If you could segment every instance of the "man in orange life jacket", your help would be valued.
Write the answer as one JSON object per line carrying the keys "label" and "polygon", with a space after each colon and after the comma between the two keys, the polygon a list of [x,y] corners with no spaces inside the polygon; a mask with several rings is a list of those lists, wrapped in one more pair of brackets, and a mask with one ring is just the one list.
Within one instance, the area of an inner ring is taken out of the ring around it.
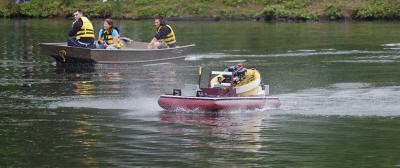
{"label": "man in orange life jacket", "polygon": [[95,41],[95,37],[92,23],[90,21],[87,17],[84,17],[82,11],[78,9],[74,12],[74,16],[75,22],[74,20],[72,28],[69,32],[69,36],[67,40],[68,44],[68,46],[80,47],[87,48],[95,48],[94,41]]}
{"label": "man in orange life jacket", "polygon": [[176,39],[175,34],[171,26],[166,23],[162,16],[159,16],[155,18],[154,26],[155,25],[157,31],[155,35],[151,41],[148,45],[148,49],[152,49],[171,48],[176,47]]}

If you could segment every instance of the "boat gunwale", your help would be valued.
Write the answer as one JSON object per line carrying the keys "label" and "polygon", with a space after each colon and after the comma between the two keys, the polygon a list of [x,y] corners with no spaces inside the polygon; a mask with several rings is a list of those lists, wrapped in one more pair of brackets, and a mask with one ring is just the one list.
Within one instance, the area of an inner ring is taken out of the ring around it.
{"label": "boat gunwale", "polygon": [[162,95],[158,98],[165,98],[182,99],[200,100],[211,100],[216,101],[233,100],[278,100],[280,99],[276,97],[262,96],[255,96],[237,97],[204,97],[186,96],[182,96],[166,95]]}
{"label": "boat gunwale", "polygon": [[161,59],[155,59],[151,60],[137,61],[95,61],[98,63],[103,64],[101,63],[106,64],[123,64],[138,63],[145,63],[149,62],[162,61],[172,60],[181,58],[185,58],[187,56],[180,56],[176,57]]}
{"label": "boat gunwale", "polygon": [[79,47],[67,46],[66,43],[40,43],[40,45],[55,46],[60,47],[73,48],[85,50],[95,51],[116,52],[123,52],[140,51],[165,51],[172,50],[183,49],[191,47],[195,47],[197,45],[193,44],[190,44],[181,46],[177,46],[173,48],[169,48],[155,49],[139,49],[129,48],[123,49],[125,48],[112,50],[100,49],[95,49]]}

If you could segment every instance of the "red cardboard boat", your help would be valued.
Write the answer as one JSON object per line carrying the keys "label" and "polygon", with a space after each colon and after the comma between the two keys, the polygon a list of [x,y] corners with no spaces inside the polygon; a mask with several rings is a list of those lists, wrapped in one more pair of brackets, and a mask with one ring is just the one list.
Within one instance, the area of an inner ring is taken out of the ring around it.
{"label": "red cardboard boat", "polygon": [[[262,85],[261,78],[259,71],[252,69],[245,69],[245,71],[240,74],[236,71],[211,71],[209,78],[209,83],[208,87],[204,88],[195,87],[182,89],[174,89],[172,94],[161,95],[158,100],[159,106],[166,110],[174,111],[187,110],[218,111],[223,110],[253,109],[272,108],[279,108],[280,104],[281,104],[279,98],[266,96],[269,94],[269,85]],[[199,75],[199,84],[201,79],[201,69]]]}
{"label": "red cardboard boat", "polygon": [[158,98],[158,103],[163,109],[175,111],[176,110],[191,110],[214,111],[227,110],[248,109],[261,109],[266,107],[273,108],[279,108],[280,102],[278,98],[272,97],[193,97],[183,96],[165,95],[161,95],[159,99]]}

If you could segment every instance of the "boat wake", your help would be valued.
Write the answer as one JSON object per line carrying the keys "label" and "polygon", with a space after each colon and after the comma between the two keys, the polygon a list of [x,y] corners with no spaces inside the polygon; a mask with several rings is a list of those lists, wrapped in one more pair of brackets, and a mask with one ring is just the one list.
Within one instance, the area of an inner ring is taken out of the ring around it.
{"label": "boat wake", "polygon": [[250,54],[242,53],[244,54],[222,53],[216,53],[200,54],[196,54],[190,55],[185,58],[186,61],[198,61],[206,59],[211,59],[232,58],[254,58],[275,57],[303,57],[321,55],[327,55],[325,56],[334,55],[344,55],[365,54],[398,54],[398,51],[392,51],[388,50],[380,51],[356,50],[344,50],[328,49],[314,50],[309,49],[305,50],[290,50],[285,53],[262,54]]}
{"label": "boat wake", "polygon": [[382,44],[381,46],[386,47],[400,47],[400,43],[390,43],[386,44]]}
{"label": "boat wake", "polygon": [[[303,90],[293,93],[283,94],[274,96],[279,97],[282,105],[278,109],[267,107],[262,109],[246,110],[241,109],[225,111],[220,111],[219,114],[238,114],[258,112],[267,113],[270,115],[305,115],[332,116],[332,115],[343,116],[400,116],[400,86],[375,87],[365,83],[337,83],[324,88],[316,88]],[[51,103],[48,107],[53,108],[71,107],[76,108],[87,108],[119,110],[128,111],[127,115],[137,116],[138,115],[150,115],[155,116],[162,112],[176,112],[188,114],[200,114],[206,112],[199,110],[189,110],[181,108],[174,111],[164,111],[158,106],[156,97],[126,97],[128,98],[104,99],[106,98],[96,99],[83,99],[63,100]]]}
{"label": "boat wake", "polygon": [[277,95],[281,100],[282,104],[280,113],[285,114],[316,115],[331,116],[329,115],[350,116],[400,116],[400,99],[397,98],[400,96],[400,86],[374,87],[364,83],[338,83],[325,88],[319,88],[303,90],[295,93]]}
{"label": "boat wake", "polygon": [[142,98],[132,97],[127,97],[129,98],[109,99],[93,99],[87,100],[83,99],[75,100],[67,100],[55,102],[49,105],[49,108],[69,107],[80,108],[93,108],[97,109],[118,110],[123,110],[137,112],[149,113],[153,113],[161,110],[157,104],[157,98],[153,98],[147,97],[149,98],[140,97]]}
{"label": "boat wake", "polygon": [[279,113],[274,113],[280,108],[268,107],[270,106],[266,106],[262,108],[250,109],[237,109],[221,110],[217,112],[215,111],[206,111],[199,109],[192,109],[178,108],[174,110],[164,110],[163,112],[181,113],[184,114],[191,114],[195,115],[200,114],[221,114],[219,115],[228,114],[239,114],[252,113],[257,112],[255,113],[262,112],[275,112],[272,114],[277,114]]}
{"label": "boat wake", "polygon": [[380,46],[385,47],[382,49],[387,50],[400,50],[400,43],[391,43],[387,44],[383,44]]}

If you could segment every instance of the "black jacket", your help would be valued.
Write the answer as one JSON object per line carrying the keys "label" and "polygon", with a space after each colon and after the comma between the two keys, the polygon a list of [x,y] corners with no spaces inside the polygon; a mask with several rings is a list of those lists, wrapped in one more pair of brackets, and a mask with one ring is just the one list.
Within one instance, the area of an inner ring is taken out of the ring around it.
{"label": "black jacket", "polygon": [[83,23],[82,19],[80,19],[74,23],[72,28],[69,32],[69,36],[72,37],[76,35],[79,30],[80,32],[81,26],[82,28]]}
{"label": "black jacket", "polygon": [[166,38],[166,36],[172,31],[165,25],[160,25],[161,27],[160,31],[156,33],[154,37],[158,40]]}

